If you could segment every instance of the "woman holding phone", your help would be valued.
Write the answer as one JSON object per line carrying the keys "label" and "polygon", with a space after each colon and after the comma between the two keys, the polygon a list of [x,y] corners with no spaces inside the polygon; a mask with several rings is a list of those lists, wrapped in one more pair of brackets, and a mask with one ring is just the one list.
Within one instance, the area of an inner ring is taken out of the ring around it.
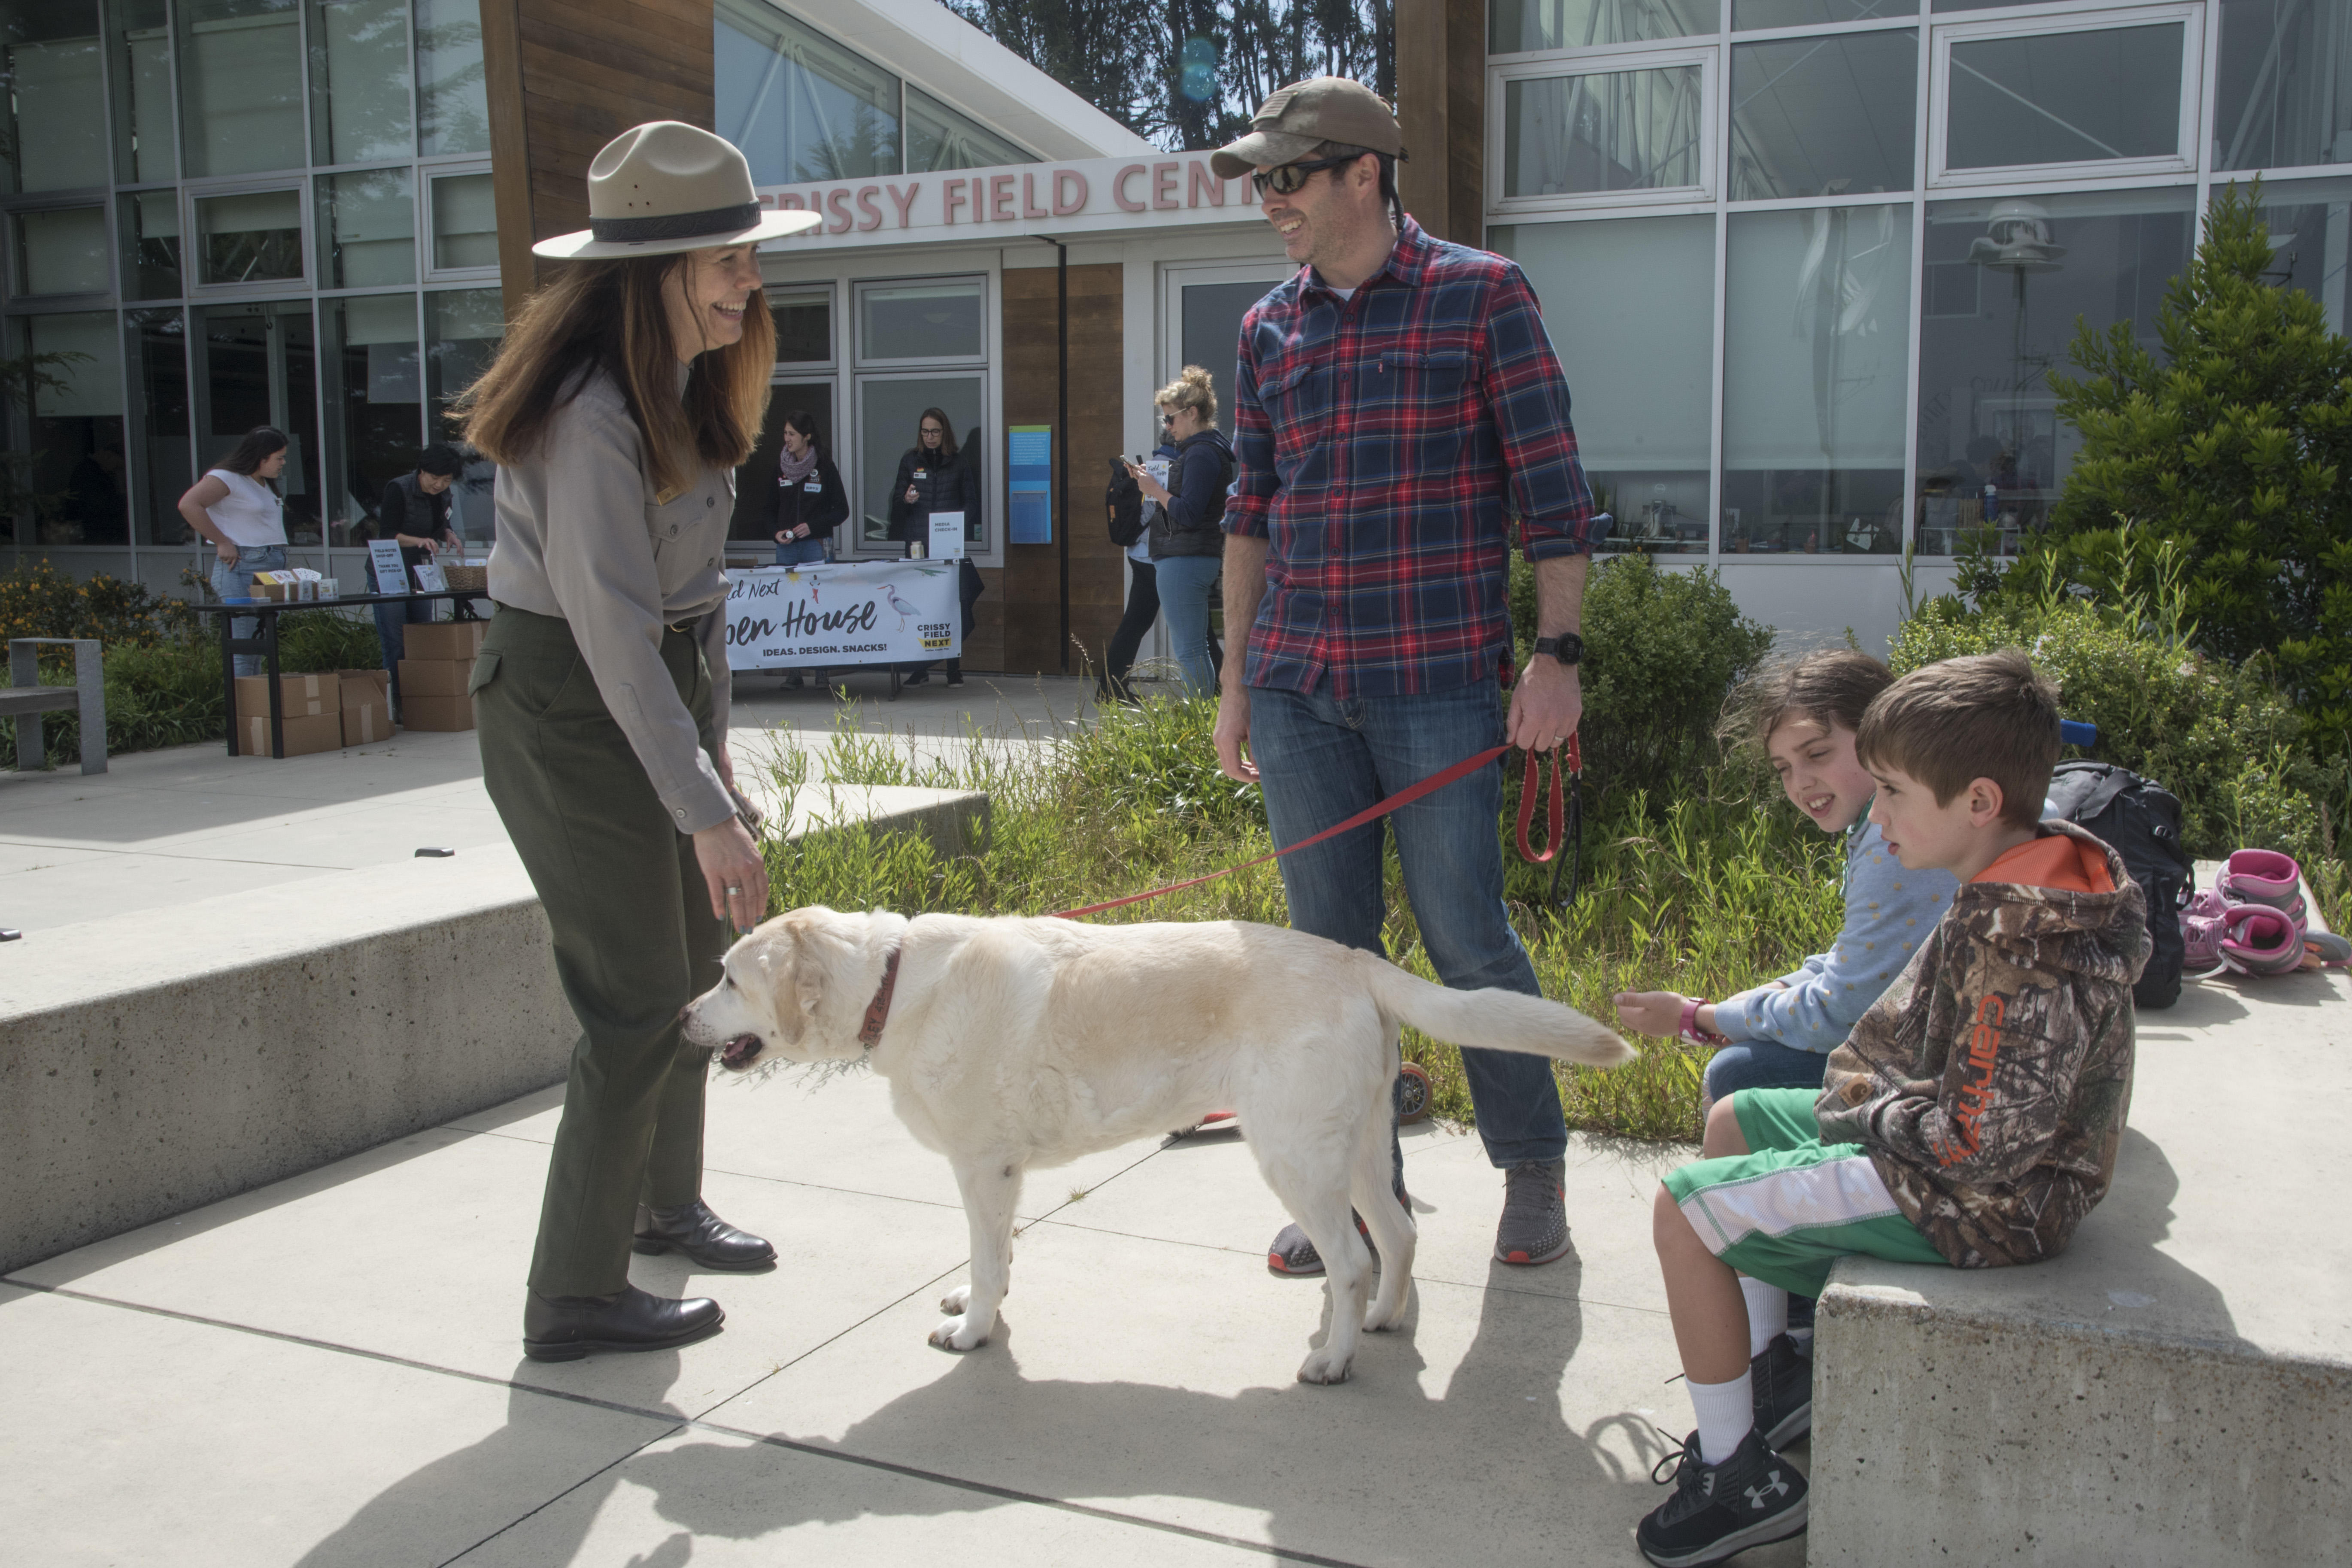
{"label": "woman holding phone", "polygon": [[682,1046],[677,1016],[686,1001],[717,981],[729,938],[766,915],[766,865],[740,813],[729,749],[723,546],[732,511],[733,477],[761,430],[774,349],[754,246],[813,226],[814,214],[761,211],[742,153],[709,132],[666,121],[635,127],[604,147],[589,170],[590,229],[538,243],[535,253],[564,262],[525,304],[488,371],[458,401],[467,439],[499,464],[488,590],[498,607],[471,677],[485,784],[545,908],[560,980],[582,1026],[553,1147],[524,1313],[524,1351],[536,1360],[674,1347],[715,1332],[724,1315],[714,1300],[656,1298],[628,1281],[629,1253],[677,1251],[706,1270],[771,1268],[773,1247],[714,1215],[700,1193],[706,1054]]}

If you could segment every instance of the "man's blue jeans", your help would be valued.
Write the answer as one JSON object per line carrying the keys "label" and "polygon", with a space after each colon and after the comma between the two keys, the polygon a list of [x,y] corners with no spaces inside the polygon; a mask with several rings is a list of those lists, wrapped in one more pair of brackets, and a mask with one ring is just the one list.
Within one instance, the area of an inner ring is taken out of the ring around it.
{"label": "man's blue jeans", "polygon": [[[210,585],[222,600],[253,597],[254,577],[258,572],[285,570],[287,562],[284,545],[240,547],[236,562],[233,565],[215,555],[211,565]],[[233,655],[233,674],[242,677],[266,673],[266,656],[256,654]],[[244,639],[253,637],[258,624],[258,616],[230,616],[231,637]]]}
{"label": "man's blue jeans", "polygon": [[[1261,773],[1273,838],[1278,847],[1300,841],[1506,738],[1503,701],[1498,687],[1482,683],[1429,695],[1344,699],[1252,688],[1249,748]],[[1445,985],[1541,994],[1530,961],[1507,917],[1499,822],[1502,778],[1496,763],[1384,818],[1395,837],[1406,891],[1433,964]],[[1383,822],[1376,822],[1280,860],[1293,928],[1375,953],[1384,953]],[[1462,1053],[1481,1139],[1496,1167],[1562,1158],[1566,1138],[1562,1108],[1548,1058],[1468,1048]]]}

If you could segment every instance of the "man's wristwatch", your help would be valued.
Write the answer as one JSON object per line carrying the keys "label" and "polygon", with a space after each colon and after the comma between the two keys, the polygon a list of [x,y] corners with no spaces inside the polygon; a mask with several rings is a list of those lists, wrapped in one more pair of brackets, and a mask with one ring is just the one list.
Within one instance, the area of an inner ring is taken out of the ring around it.
{"label": "man's wristwatch", "polygon": [[1556,637],[1538,637],[1533,644],[1533,653],[1538,657],[1549,656],[1564,666],[1574,667],[1580,663],[1583,653],[1583,645],[1580,637],[1574,633],[1565,633]]}

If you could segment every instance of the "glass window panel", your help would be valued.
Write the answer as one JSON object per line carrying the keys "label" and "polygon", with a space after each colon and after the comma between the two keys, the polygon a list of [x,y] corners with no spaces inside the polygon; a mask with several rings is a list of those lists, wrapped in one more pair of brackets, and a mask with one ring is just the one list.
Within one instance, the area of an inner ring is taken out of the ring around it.
{"label": "glass window panel", "polygon": [[746,153],[756,184],[772,185],[899,173],[898,79],[759,0],[719,0],[715,14],[716,129]]}
{"label": "glass window panel", "polygon": [[413,470],[422,446],[424,391],[415,293],[320,300],[327,338],[326,374],[331,443],[329,457],[338,489],[331,501],[332,514],[341,523],[376,517],[383,486],[394,477]]}
{"label": "glass window panel", "polygon": [[177,141],[173,100],[170,37],[164,0],[117,0],[109,9],[111,29],[108,47],[114,90],[116,165],[121,179],[140,184],[176,178]]}
{"label": "glass window panel", "polygon": [[2276,283],[2314,296],[2321,301],[2329,331],[2345,333],[2352,305],[2352,178],[2264,184],[2265,215],[2273,258],[2267,278]]}
{"label": "glass window panel", "polygon": [[317,107],[318,163],[332,164],[410,156],[414,153],[409,46],[409,0],[313,0],[311,17],[311,87]]}
{"label": "glass window panel", "polygon": [[183,33],[181,88],[187,172],[190,176],[231,174],[305,166],[306,162],[299,16],[293,0],[183,0],[178,9]]}
{"label": "glass window panel", "polygon": [[436,270],[497,267],[499,259],[492,177],[488,172],[436,178],[432,181],[434,266]]}
{"label": "glass window panel", "polygon": [[406,168],[321,177],[318,181],[321,277],[329,289],[415,282],[415,213],[411,174]]}
{"label": "glass window panel", "polygon": [[2066,0],[1935,0],[1930,8],[1934,13],[1940,14],[1981,10],[2022,4],[2063,4]]}
{"label": "glass window panel", "polygon": [[951,281],[869,286],[860,289],[860,359],[866,362],[970,358],[983,354],[982,286],[979,281]]}
{"label": "glass window panel", "polygon": [[123,338],[131,397],[132,453],[131,498],[140,543],[164,545],[187,543],[193,533],[176,510],[176,502],[194,481],[189,440],[189,388],[186,349],[182,312],[175,309],[149,309],[125,312]]}
{"label": "glass window panel", "polygon": [[1704,554],[1708,547],[1714,278],[1714,217],[1697,215],[1495,226],[1487,229],[1488,247],[1517,259],[1538,294],[1549,336],[1570,377],[1579,447],[1597,498],[1616,521],[1599,549]]}
{"label": "glass window panel", "polygon": [[1209,372],[1221,421],[1231,428],[1238,345],[1242,318],[1268,290],[1268,285],[1258,282],[1183,284],[1181,293],[1181,364],[1201,366]]}
{"label": "glass window panel", "polygon": [[934,172],[1038,162],[1038,158],[910,85],[907,89],[907,173]]}
{"label": "glass window panel", "polygon": [[1906,205],[1731,214],[1727,237],[1722,513],[1724,552],[1897,553],[1902,545],[1912,209]]}
{"label": "glass window panel", "polygon": [[196,356],[194,373],[198,400],[198,456],[206,468],[218,461],[251,427],[267,423],[285,432],[289,439],[289,455],[279,483],[289,542],[299,545],[322,542],[318,427],[318,370],[311,306],[307,300],[215,305],[192,311]]}
{"label": "glass window panel", "polygon": [[98,15],[92,0],[8,0],[0,5],[0,83],[7,96],[6,159],[16,192],[32,192],[98,186],[109,183]]}
{"label": "glass window panel", "polygon": [[831,312],[832,290],[784,291],[770,289],[765,292],[775,330],[777,361],[781,363],[830,363],[835,356]]}
{"label": "glass window panel", "polygon": [[1701,177],[1702,69],[1696,65],[1559,78],[1511,79],[1505,84],[1505,196],[1528,196],[1695,186]]}
{"label": "glass window panel", "polygon": [[303,277],[300,197],[296,191],[285,190],[198,197],[194,203],[201,284],[230,284]]}
{"label": "glass window panel", "polygon": [[1735,31],[1841,23],[1914,16],[1919,11],[1916,0],[1732,0],[1732,26]]}
{"label": "glass window panel", "polygon": [[182,293],[181,230],[177,192],[172,190],[127,194],[119,198],[118,234],[122,249],[122,288],[127,298],[144,300],[175,299]]}
{"label": "glass window panel", "polygon": [[33,354],[60,356],[40,368],[58,384],[35,386],[29,412],[29,486],[36,496],[35,522],[37,542],[51,544],[128,544],[130,500],[124,444],[122,363],[114,313],[110,311],[26,318],[24,347]]}
{"label": "glass window panel", "polygon": [[[446,416],[451,401],[486,370],[506,331],[502,293],[496,287],[433,292],[425,296],[426,388],[430,415],[426,432],[431,440],[458,444],[455,428]],[[496,466],[460,443],[467,460],[454,484],[453,527],[468,544],[487,544],[495,539],[494,490]]]}
{"label": "glass window panel", "polygon": [[22,292],[29,296],[106,292],[110,285],[103,208],[93,206],[44,211],[29,211],[17,214],[18,274]]}
{"label": "glass window panel", "polygon": [[1952,170],[2177,155],[2179,151],[2182,26],[2167,25],[2018,37],[1956,41],[1951,47],[1947,164]]}
{"label": "glass window panel", "polygon": [[[889,493],[900,458],[918,445],[918,429],[923,409],[936,407],[946,413],[958,447],[981,477],[982,497],[989,495],[985,445],[982,436],[983,376],[973,372],[944,374],[861,378],[858,384],[859,439],[859,541],[867,545],[887,545]],[[986,538],[984,518],[967,518],[967,540],[982,545]]]}
{"label": "glass window panel", "polygon": [[1930,204],[1927,215],[1919,380],[1917,541],[1921,553],[1948,554],[1966,530],[1985,529],[2003,553],[2013,553],[2020,539],[2042,528],[2081,444],[2078,431],[2057,419],[2047,375],[2069,371],[2067,353],[2079,321],[2101,331],[2116,321],[2130,321],[2144,347],[2161,354],[2155,326],[2167,285],[2191,259],[2194,190],[2183,189],[2065,195]]}
{"label": "glass window panel", "polygon": [[1733,50],[1729,140],[1731,196],[1735,200],[1906,190],[1912,188],[1917,34],[1909,29],[1737,46]]}
{"label": "glass window panel", "polygon": [[1717,32],[1719,0],[1492,0],[1489,8],[1490,52],[1498,54],[1669,38]]}
{"label": "glass window panel", "polygon": [[2213,166],[2223,171],[2352,162],[2352,94],[2344,89],[2352,80],[2352,0],[2222,0],[2217,82]]}
{"label": "glass window panel", "polygon": [[421,152],[427,156],[490,152],[478,0],[416,0],[417,33],[417,74],[421,120]]}

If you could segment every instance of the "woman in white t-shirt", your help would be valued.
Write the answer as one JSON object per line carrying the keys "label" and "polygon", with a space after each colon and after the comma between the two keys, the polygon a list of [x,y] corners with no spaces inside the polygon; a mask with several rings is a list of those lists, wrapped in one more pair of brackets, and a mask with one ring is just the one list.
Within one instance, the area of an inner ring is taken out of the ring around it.
{"label": "woman in white t-shirt", "polygon": [[[265,425],[250,430],[232,451],[181,497],[177,509],[199,535],[214,543],[216,554],[210,576],[211,587],[224,600],[251,598],[255,574],[285,568],[287,538],[277,481],[284,468],[289,443],[286,434]],[[238,654],[234,658],[236,675],[263,674],[264,661],[260,655]],[[231,636],[241,638],[252,637],[257,616],[233,616]]]}

